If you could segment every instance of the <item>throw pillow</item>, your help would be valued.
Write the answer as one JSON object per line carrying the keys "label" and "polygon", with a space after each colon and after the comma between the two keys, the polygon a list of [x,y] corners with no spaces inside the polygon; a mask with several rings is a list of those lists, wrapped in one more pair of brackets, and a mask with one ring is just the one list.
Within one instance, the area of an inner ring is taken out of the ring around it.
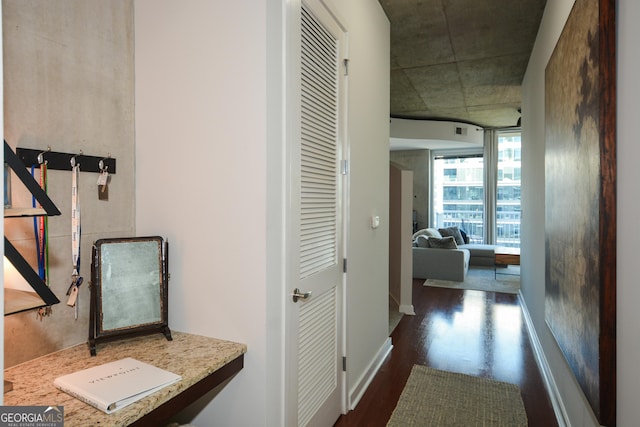
{"label": "throw pillow", "polygon": [[450,249],[457,249],[458,247],[455,240],[452,236],[448,236],[440,239],[439,238],[431,237],[429,239],[429,245],[431,248]]}
{"label": "throw pillow", "polygon": [[426,235],[426,229],[421,229],[413,234],[412,239],[414,241],[416,241],[417,237],[421,235]]}
{"label": "throw pillow", "polygon": [[412,239],[414,240],[420,235],[425,235],[429,237],[433,237],[442,238],[443,236],[439,233],[437,229],[433,228],[425,228],[427,229],[422,229],[413,234]]}
{"label": "throw pillow", "polygon": [[454,225],[454,227],[443,228],[439,229],[438,230],[443,237],[452,236],[455,240],[456,244],[461,245],[465,244],[464,240],[460,231],[458,227]]}
{"label": "throw pillow", "polygon": [[414,242],[417,247],[427,248],[430,247],[429,240],[428,236],[424,235],[420,235],[418,236],[417,236]]}
{"label": "throw pillow", "polygon": [[463,240],[465,244],[469,244],[470,240],[469,237],[466,232],[462,229],[460,229],[460,232],[462,236]]}
{"label": "throw pillow", "polygon": [[444,237],[439,233],[439,231],[434,228],[428,228],[425,230],[425,234],[430,237],[440,238]]}

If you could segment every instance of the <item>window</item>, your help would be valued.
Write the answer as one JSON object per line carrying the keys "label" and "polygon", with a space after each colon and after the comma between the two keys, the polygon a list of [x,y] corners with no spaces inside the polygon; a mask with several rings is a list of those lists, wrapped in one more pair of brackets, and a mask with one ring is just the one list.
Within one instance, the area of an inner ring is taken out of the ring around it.
{"label": "window", "polygon": [[446,153],[448,155],[434,156],[433,202],[432,211],[436,228],[445,228],[451,226],[457,226],[465,230],[473,242],[482,242],[483,238],[484,197],[483,174],[483,159],[481,153],[467,154]]}
{"label": "window", "polygon": [[444,173],[443,173],[445,180],[451,181],[455,181],[457,178],[457,169],[447,168],[448,169],[444,169]]}
{"label": "window", "polygon": [[496,206],[496,243],[501,246],[520,247],[521,199],[521,132],[498,132],[498,162],[497,166],[498,172]]}
{"label": "window", "polygon": [[431,209],[432,215],[431,224],[437,228],[457,226],[465,230],[473,243],[484,243],[485,217],[485,185],[496,185],[495,228],[495,240],[498,245],[516,247],[520,247],[521,195],[521,140],[520,131],[497,132],[497,178],[495,183],[484,183],[484,159],[481,150],[464,151],[441,150],[432,152],[433,164],[432,197]]}

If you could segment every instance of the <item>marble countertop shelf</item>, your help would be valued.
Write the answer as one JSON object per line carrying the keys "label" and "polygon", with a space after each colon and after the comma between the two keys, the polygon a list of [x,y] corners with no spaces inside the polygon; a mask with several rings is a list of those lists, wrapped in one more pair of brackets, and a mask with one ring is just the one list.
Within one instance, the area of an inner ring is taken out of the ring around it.
{"label": "marble countertop shelf", "polygon": [[[123,426],[160,424],[221,383],[242,370],[246,345],[218,339],[172,331],[173,340],[169,341],[161,334],[156,334],[118,340],[98,345],[97,356],[91,357],[86,343],[63,350],[5,369],[4,379],[13,382],[13,390],[4,394],[4,405],[16,406],[23,405],[64,406],[65,427],[95,425]],[[181,380],[145,398],[111,414],[107,414],[59,390],[52,384],[56,377],[121,359],[131,357],[182,376]]]}

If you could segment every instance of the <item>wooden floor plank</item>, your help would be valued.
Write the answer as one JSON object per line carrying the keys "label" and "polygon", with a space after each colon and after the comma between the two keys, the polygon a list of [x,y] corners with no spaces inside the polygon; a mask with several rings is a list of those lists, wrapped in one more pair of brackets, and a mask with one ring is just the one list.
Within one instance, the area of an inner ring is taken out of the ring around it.
{"label": "wooden floor plank", "polygon": [[517,295],[488,292],[457,290],[422,286],[424,280],[413,280],[413,297],[415,316],[404,316],[391,335],[393,349],[355,409],[340,417],[336,423],[336,427],[385,426],[395,407],[414,364],[419,364],[445,370],[483,377],[516,384],[520,387],[530,427],[544,427],[557,426],[557,421],[535,360]]}

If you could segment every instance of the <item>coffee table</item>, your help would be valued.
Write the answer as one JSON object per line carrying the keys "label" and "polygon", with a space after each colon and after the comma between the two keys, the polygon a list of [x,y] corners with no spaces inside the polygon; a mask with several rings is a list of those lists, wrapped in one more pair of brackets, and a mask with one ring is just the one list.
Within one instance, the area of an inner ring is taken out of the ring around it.
{"label": "coffee table", "polygon": [[513,274],[507,273],[497,273],[497,266],[520,265],[520,248],[508,247],[496,247],[495,250],[494,275],[494,278],[497,278],[497,274],[502,274],[511,275]]}

